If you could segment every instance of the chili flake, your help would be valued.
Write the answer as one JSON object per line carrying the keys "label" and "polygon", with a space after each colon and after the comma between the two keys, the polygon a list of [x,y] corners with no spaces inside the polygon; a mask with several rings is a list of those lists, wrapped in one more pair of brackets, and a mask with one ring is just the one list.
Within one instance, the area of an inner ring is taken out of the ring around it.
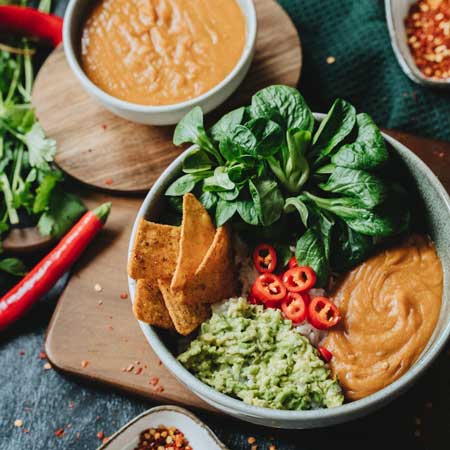
{"label": "chili flake", "polygon": [[47,359],[47,356],[45,352],[41,351],[39,354],[39,358],[42,360],[43,360]]}
{"label": "chili flake", "polygon": [[125,292],[124,292],[120,294],[120,298],[122,299],[126,299],[128,298],[128,294]]}
{"label": "chili flake", "polygon": [[104,432],[102,431],[97,432],[97,435],[96,435],[99,440],[102,440],[105,436],[104,437]]}
{"label": "chili flake", "polygon": [[55,436],[60,438],[63,437],[64,433],[64,429],[62,428],[58,428],[60,429],[57,429],[54,433]]}
{"label": "chili flake", "polygon": [[192,448],[182,432],[173,426],[168,428],[163,425],[160,425],[156,428],[145,429],[140,435],[140,439],[138,445],[135,450],[188,450],[192,450]]}
{"label": "chili flake", "polygon": [[438,1],[426,0],[420,0],[411,6],[408,15],[405,20],[405,26],[408,44],[414,60],[417,66],[425,76],[437,79],[441,79],[450,78],[450,0],[442,0]]}

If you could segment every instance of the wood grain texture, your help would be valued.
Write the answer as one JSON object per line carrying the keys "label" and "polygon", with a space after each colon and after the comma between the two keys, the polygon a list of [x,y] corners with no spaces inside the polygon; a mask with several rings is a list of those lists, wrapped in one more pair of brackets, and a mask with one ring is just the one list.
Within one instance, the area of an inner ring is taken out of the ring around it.
{"label": "wood grain texture", "polygon": [[[108,200],[113,202],[112,213],[107,225],[80,260],[66,290],[61,297],[48,330],[46,342],[46,352],[54,366],[66,372],[115,387],[131,393],[163,402],[176,403],[208,410],[212,409],[184,387],[161,365],[145,339],[132,313],[130,299],[121,299],[120,294],[127,291],[126,265],[129,236],[141,200],[86,192],[85,197],[88,204],[93,205]],[[403,133],[388,131],[391,135],[416,152],[431,168],[446,188],[450,192],[450,143],[418,138]],[[149,382],[154,375],[158,377],[165,391],[157,392]],[[132,372],[123,372],[131,363],[135,366]],[[102,286],[102,292],[96,292],[94,286],[98,283]],[[81,360],[89,360],[89,365],[82,369]],[[137,366],[144,368],[141,374],[136,375]]]}
{"label": "wood grain texture", "polygon": [[[76,179],[89,185],[118,192],[146,192],[162,171],[182,151],[172,144],[173,127],[154,127],[131,123],[113,115],[87,95],[69,68],[61,46],[49,56],[41,69],[34,84],[33,101],[41,123],[48,136],[56,139],[58,146],[56,162],[60,168]],[[274,0],[255,0],[258,19],[258,33],[254,61],[246,78],[238,90],[214,115],[248,102],[252,94],[260,88],[276,83],[294,86],[298,84],[301,68],[301,49],[298,34],[288,15]]]}

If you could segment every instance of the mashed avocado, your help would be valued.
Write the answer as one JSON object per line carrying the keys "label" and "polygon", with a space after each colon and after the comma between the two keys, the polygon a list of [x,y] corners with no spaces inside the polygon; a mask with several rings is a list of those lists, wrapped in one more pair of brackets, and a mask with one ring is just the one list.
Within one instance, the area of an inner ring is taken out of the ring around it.
{"label": "mashed avocado", "polygon": [[337,380],[332,379],[329,368],[319,357],[317,352],[307,339],[294,330],[290,321],[284,319],[278,310],[251,305],[243,298],[234,298],[215,308],[211,319],[202,324],[199,336],[190,345],[187,351],[181,354],[178,358],[183,365],[202,381],[223,393],[238,397],[248,404],[275,409],[300,410],[337,406],[342,404],[344,398]]}

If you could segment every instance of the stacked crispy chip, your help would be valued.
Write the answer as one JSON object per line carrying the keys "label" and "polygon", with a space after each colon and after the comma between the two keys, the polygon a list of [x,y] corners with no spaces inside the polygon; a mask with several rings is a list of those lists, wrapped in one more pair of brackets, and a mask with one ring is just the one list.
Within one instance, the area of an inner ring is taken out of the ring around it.
{"label": "stacked crispy chip", "polygon": [[221,227],[216,230],[205,208],[192,194],[186,194],[183,199],[183,218],[181,227],[176,227],[154,223],[141,219],[128,266],[129,276],[137,280],[133,311],[138,319],[155,326],[171,329],[175,328],[181,334],[186,335],[195,330],[210,314],[210,304],[232,296],[236,293],[236,280],[232,254],[231,236],[228,227]]}

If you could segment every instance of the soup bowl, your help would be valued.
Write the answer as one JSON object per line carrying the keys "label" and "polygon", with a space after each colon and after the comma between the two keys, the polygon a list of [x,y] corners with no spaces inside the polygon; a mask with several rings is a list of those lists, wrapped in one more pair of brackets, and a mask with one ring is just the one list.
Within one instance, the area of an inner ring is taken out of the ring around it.
{"label": "soup bowl", "polygon": [[[147,340],[160,359],[173,375],[190,390],[205,401],[219,410],[243,420],[270,427],[299,429],[329,426],[361,417],[385,405],[404,392],[426,371],[443,348],[450,334],[450,245],[450,199],[448,193],[426,164],[404,145],[387,135],[383,134],[393,157],[399,165],[399,172],[403,171],[412,185],[411,187],[423,207],[423,214],[426,230],[434,242],[443,265],[444,283],[442,305],[438,322],[428,344],[418,359],[406,373],[390,385],[367,397],[334,408],[303,411],[276,410],[253,406],[219,392],[200,381],[179,363],[168,341],[170,337],[159,333],[157,329],[142,322],[138,322]],[[157,181],[147,195],[138,213],[131,237],[129,251],[131,251],[140,218],[157,221],[164,207],[164,192],[173,180],[180,175],[183,160],[189,149],[172,162]],[[135,281],[129,278],[129,290],[133,300],[135,292]],[[323,119],[323,114],[314,114],[317,120]]]}
{"label": "soup bowl", "polygon": [[111,112],[123,118],[134,122],[152,125],[169,125],[177,123],[181,118],[195,106],[201,106],[205,113],[210,112],[224,102],[238,87],[246,76],[253,59],[255,47],[257,28],[257,19],[253,0],[236,0],[242,11],[246,22],[246,36],[244,48],[240,58],[234,68],[223,80],[208,91],[201,95],[186,101],[169,105],[155,106],[150,106],[133,103],[117,98],[107,93],[92,82],[82,69],[80,62],[81,33],[84,21],[93,3],[91,0],[70,0],[65,13],[63,29],[63,39],[65,55],[72,71],[86,92]]}

